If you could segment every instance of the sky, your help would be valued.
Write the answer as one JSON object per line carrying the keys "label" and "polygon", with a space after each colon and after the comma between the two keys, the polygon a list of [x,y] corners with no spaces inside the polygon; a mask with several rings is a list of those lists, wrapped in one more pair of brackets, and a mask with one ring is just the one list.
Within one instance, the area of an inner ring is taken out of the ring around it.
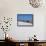
{"label": "sky", "polygon": [[19,20],[23,20],[27,21],[28,20],[32,20],[33,14],[17,14],[17,19]]}

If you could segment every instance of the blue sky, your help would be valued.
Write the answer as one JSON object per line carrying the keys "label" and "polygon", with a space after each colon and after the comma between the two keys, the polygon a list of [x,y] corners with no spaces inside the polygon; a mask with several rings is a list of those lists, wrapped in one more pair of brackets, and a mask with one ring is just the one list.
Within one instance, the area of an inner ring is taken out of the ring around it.
{"label": "blue sky", "polygon": [[17,19],[19,20],[23,20],[27,21],[28,20],[32,20],[33,15],[31,14],[17,14]]}

